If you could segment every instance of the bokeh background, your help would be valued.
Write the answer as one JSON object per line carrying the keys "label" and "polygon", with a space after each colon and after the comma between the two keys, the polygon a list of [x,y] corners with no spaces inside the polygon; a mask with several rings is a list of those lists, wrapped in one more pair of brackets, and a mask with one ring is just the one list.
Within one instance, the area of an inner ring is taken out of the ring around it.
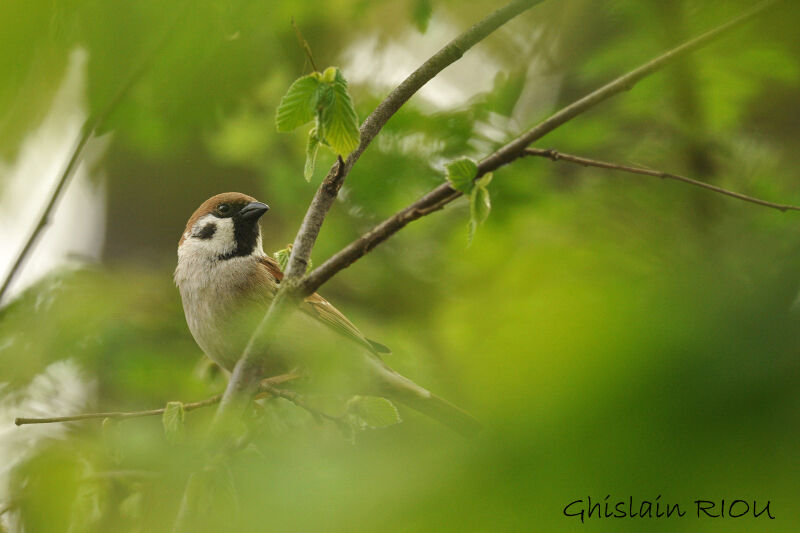
{"label": "bokeh background", "polygon": [[[796,531],[800,526],[797,481],[800,470],[800,317],[794,306],[800,284],[800,214],[769,210],[672,182],[527,158],[499,170],[491,185],[493,212],[467,248],[468,205],[462,201],[416,222],[331,281],[321,291],[369,335],[394,348],[388,364],[474,413],[486,426],[485,436],[469,442],[402,406],[403,424],[358,433],[354,443],[282,399],[265,402],[254,444],[203,477],[207,531],[510,531],[545,530]],[[33,227],[89,113],[104,107],[133,69],[169,34],[145,73],[91,144],[50,225],[0,311],[0,527],[13,531],[169,531],[189,472],[198,469],[211,408],[187,414],[185,438],[168,443],[158,416],[121,422],[14,427],[13,417],[156,408],[172,400],[199,401],[224,389],[224,376],[202,371],[202,355],[189,334],[172,277],[178,238],[189,215],[207,196],[230,189],[250,193],[273,207],[261,223],[268,253],[291,242],[312,194],[334,157],[323,150],[311,185],[302,180],[305,132],[277,134],[274,109],[291,82],[311,69],[290,25],[293,17],[309,43],[318,67],[341,66],[362,119],[400,80],[443,44],[502,3],[440,0],[171,2],[5,0],[0,11],[0,264],[4,274]],[[751,1],[549,0],[497,31],[423,89],[389,123],[357,164],[325,224],[312,258],[317,264],[376,223],[443,181],[442,164],[461,155],[479,159],[553,111],[629,69],[752,5]],[[680,173],[770,200],[800,205],[800,12],[792,1],[787,2],[546,136],[537,146]],[[680,519],[589,519],[585,525],[561,512],[573,500],[606,497],[679,503],[688,516]],[[768,502],[775,518],[696,519],[693,500],[737,500]]]}

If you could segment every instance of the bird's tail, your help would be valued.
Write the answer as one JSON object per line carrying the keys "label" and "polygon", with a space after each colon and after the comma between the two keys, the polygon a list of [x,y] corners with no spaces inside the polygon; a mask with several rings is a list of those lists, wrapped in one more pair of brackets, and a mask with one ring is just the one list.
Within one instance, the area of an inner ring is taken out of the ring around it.
{"label": "bird's tail", "polygon": [[444,399],[434,394],[394,371],[390,371],[390,375],[385,375],[390,397],[438,421],[466,437],[473,437],[482,431],[482,425],[468,413]]}

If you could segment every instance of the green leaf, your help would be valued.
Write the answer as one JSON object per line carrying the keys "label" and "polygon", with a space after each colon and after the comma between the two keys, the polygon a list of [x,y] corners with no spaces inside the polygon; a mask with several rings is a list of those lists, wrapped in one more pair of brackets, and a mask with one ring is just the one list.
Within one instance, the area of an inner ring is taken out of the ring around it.
{"label": "green leaf", "polygon": [[445,167],[446,173],[446,177],[452,188],[465,194],[470,194],[473,188],[473,180],[477,173],[477,166],[475,162],[468,158],[463,158],[447,163]]}
{"label": "green leaf", "polygon": [[[360,136],[358,119],[353,102],[347,89],[347,83],[340,70],[335,67],[333,84],[326,86],[331,88],[330,92],[321,92],[318,104],[319,114],[319,137],[331,147],[336,154],[346,157],[357,148],[360,142]],[[329,76],[330,67],[324,76]]]}
{"label": "green leaf", "polygon": [[424,34],[427,30],[432,12],[432,4],[430,0],[415,0],[413,8],[412,17],[417,29]]}
{"label": "green leaf", "polygon": [[470,219],[468,229],[468,245],[471,245],[478,226],[485,222],[491,210],[491,203],[490,194],[487,188],[492,179],[492,174],[488,173],[476,181],[473,189],[470,195]]}
{"label": "green leaf", "polygon": [[281,271],[285,271],[288,265],[288,261],[290,256],[291,250],[291,245],[288,245],[287,248],[282,249],[275,252],[273,254],[274,259],[277,261],[280,267]]}
{"label": "green leaf", "polygon": [[184,422],[185,414],[184,407],[182,402],[168,402],[162,416],[162,422],[167,440],[173,444],[177,443],[183,438],[184,430]]}
{"label": "green leaf", "polygon": [[493,178],[493,174],[494,173],[490,172],[485,174],[480,178],[474,181],[476,187],[481,187],[486,188],[491,182]]}
{"label": "green leaf", "polygon": [[316,114],[318,96],[318,90],[321,84],[319,73],[313,73],[296,79],[281,100],[276,113],[276,127],[279,132],[285,132],[290,131],[313,120]]}
{"label": "green leaf", "polygon": [[325,69],[322,75],[322,82],[329,84],[334,84],[338,70],[336,67],[329,67]]}
{"label": "green leaf", "polygon": [[381,397],[371,396],[354,396],[348,401],[347,410],[348,414],[354,415],[361,424],[367,427],[376,428],[380,428],[389,426],[400,423],[401,419],[397,410],[393,403],[387,399]]}
{"label": "green leaf", "polygon": [[[281,271],[285,271],[288,266],[288,263],[292,249],[292,244],[287,244],[286,248],[273,252],[273,257],[278,263],[280,267]],[[313,261],[309,258],[307,267],[307,271],[313,268]]]}
{"label": "green leaf", "polygon": [[317,134],[317,128],[312,128],[309,133],[306,150],[306,160],[304,168],[304,177],[309,183],[312,178],[315,166],[315,161],[317,156],[320,140]]}

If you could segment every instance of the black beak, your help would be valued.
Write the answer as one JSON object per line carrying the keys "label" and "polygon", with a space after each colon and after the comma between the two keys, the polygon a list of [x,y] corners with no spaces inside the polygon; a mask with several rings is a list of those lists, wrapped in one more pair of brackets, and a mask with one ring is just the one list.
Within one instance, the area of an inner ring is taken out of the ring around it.
{"label": "black beak", "polygon": [[251,202],[243,207],[238,213],[238,217],[245,220],[258,220],[263,214],[269,210],[269,206],[263,203],[259,202]]}

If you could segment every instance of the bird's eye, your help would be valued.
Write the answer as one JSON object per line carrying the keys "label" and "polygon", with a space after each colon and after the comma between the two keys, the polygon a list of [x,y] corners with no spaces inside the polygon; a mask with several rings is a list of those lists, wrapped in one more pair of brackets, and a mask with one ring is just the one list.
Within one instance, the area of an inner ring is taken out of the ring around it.
{"label": "bird's eye", "polygon": [[217,212],[222,215],[226,215],[229,213],[231,209],[229,204],[223,203],[217,207]]}

